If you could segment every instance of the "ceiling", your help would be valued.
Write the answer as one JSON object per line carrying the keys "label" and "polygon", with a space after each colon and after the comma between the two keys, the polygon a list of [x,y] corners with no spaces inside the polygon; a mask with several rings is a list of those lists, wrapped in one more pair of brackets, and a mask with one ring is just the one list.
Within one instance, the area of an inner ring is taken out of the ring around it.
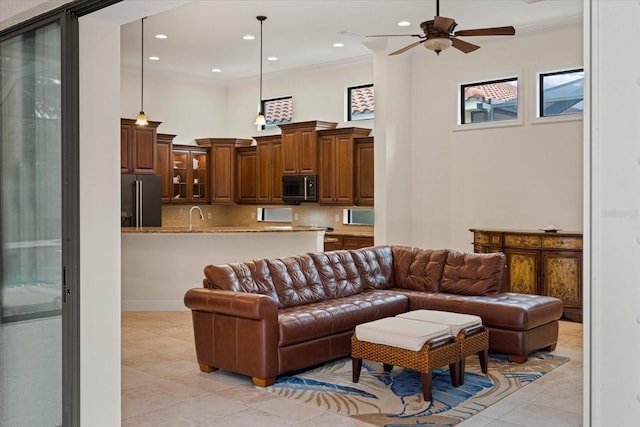
{"label": "ceiling", "polygon": [[[263,30],[264,55],[263,68],[264,74],[364,58],[372,53],[365,43],[386,41],[389,52],[418,40],[410,37],[368,38],[362,35],[381,34],[420,34],[420,22],[432,19],[436,12],[436,0],[406,1],[318,0],[206,0],[184,1],[126,0],[102,12],[103,17],[123,23],[121,31],[121,47],[122,67],[139,70],[141,58],[141,31],[140,18],[149,15],[145,21],[145,71],[158,73],[181,74],[214,80],[228,81],[258,75],[260,65],[260,25],[255,16],[267,15]],[[530,33],[576,24],[582,21],[583,0],[440,0],[440,15],[454,18],[458,24],[456,30],[512,25],[516,28],[516,38]],[[464,40],[483,46],[491,42],[491,37],[460,37]],[[434,61],[439,60],[435,54],[419,46],[404,54],[432,55]],[[441,55],[465,55],[454,49],[450,49]],[[410,27],[400,27],[396,24],[402,20],[411,21]],[[251,41],[242,40],[247,33],[257,37]],[[160,32],[168,36],[163,40],[153,37]],[[156,62],[147,59],[151,54],[160,57]],[[267,56],[276,56],[278,61],[267,61]],[[344,47],[332,47],[337,42],[343,43]],[[212,73],[212,68],[219,68],[222,72]],[[176,5],[173,9],[155,12]]]}

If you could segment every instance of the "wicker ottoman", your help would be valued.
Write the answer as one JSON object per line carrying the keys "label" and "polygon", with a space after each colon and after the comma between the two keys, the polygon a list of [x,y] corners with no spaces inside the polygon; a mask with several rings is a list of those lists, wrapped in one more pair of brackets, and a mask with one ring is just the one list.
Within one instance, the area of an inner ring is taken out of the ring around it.
{"label": "wicker ottoman", "polygon": [[358,383],[362,364],[362,358],[383,363],[385,371],[390,371],[393,365],[415,370],[421,373],[422,390],[425,401],[431,400],[432,370],[449,364],[451,381],[454,387],[459,386],[460,376],[460,344],[450,332],[450,326],[409,319],[390,317],[358,325],[352,339],[352,381]]}
{"label": "wicker ottoman", "polygon": [[488,365],[489,332],[483,325],[480,316],[433,310],[415,310],[409,312],[400,314],[396,316],[402,318],[442,324],[451,326],[450,333],[455,336],[459,345],[460,353],[460,368],[458,372],[460,376],[458,383],[461,385],[464,384],[465,363],[466,357],[476,354],[478,355],[482,373],[487,374]]}

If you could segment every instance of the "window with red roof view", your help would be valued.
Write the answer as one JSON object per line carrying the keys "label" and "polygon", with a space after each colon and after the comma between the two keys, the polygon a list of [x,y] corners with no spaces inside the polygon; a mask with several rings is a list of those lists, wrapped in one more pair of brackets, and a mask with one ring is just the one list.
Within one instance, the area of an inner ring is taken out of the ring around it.
{"label": "window with red roof view", "polygon": [[374,119],[374,88],[372,84],[350,87],[349,87],[347,91],[348,104],[347,109],[348,114],[347,121],[364,120]]}
{"label": "window with red roof view", "polygon": [[488,81],[469,84],[461,85],[461,124],[465,124],[511,120],[517,119],[518,109],[518,78],[509,78],[500,80]]}

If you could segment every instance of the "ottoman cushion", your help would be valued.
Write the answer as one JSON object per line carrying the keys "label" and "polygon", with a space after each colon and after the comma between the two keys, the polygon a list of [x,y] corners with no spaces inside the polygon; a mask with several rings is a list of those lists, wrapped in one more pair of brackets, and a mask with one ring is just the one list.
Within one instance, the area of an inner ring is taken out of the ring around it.
{"label": "ottoman cushion", "polygon": [[449,335],[449,326],[410,319],[406,319],[395,317],[389,317],[358,325],[355,327],[355,334],[358,340],[397,347],[415,351],[421,350],[425,343],[431,339],[446,335]]}
{"label": "ottoman cushion", "polygon": [[440,324],[450,326],[450,333],[455,336],[463,329],[477,325],[482,325],[482,320],[479,316],[435,310],[415,310],[397,315],[396,317]]}

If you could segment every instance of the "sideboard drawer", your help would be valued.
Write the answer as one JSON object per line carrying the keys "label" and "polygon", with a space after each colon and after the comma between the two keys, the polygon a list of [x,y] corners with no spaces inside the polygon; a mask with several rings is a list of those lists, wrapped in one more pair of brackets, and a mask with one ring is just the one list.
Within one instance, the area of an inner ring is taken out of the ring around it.
{"label": "sideboard drawer", "polygon": [[530,235],[505,234],[504,239],[504,245],[509,247],[532,248],[537,248],[541,247],[541,240],[540,236]]}
{"label": "sideboard drawer", "polygon": [[582,238],[573,237],[543,236],[542,239],[542,248],[561,249],[576,249],[574,250],[582,249]]}

